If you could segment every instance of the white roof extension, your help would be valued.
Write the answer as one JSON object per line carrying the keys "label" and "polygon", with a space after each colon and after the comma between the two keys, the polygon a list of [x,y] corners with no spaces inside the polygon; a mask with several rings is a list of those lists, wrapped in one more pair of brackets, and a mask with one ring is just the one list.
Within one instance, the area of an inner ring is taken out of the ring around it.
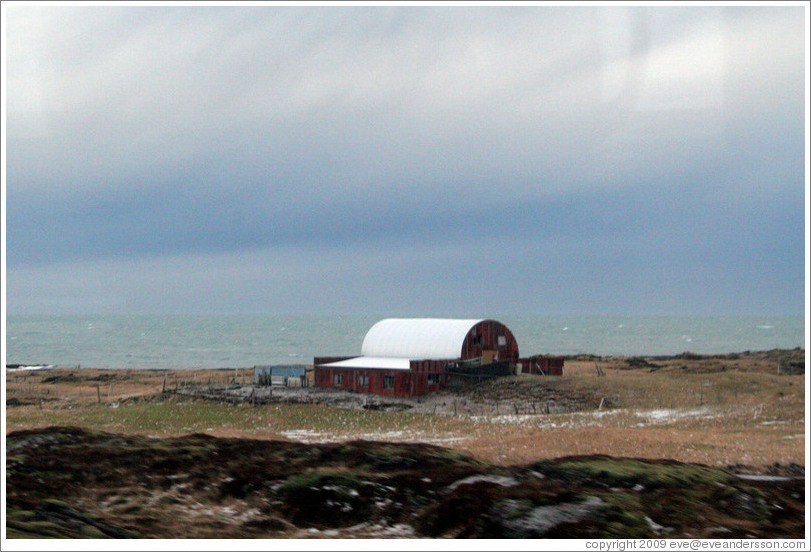
{"label": "white roof extension", "polygon": [[409,370],[411,360],[436,359],[456,359],[461,357],[464,340],[470,330],[483,319],[390,318],[379,321],[367,332],[361,348],[362,356],[324,365],[331,367],[393,369],[402,370]]}
{"label": "white roof extension", "polygon": [[322,365],[327,367],[350,368],[382,369],[403,370],[410,370],[410,359],[406,358],[367,357],[362,356]]}

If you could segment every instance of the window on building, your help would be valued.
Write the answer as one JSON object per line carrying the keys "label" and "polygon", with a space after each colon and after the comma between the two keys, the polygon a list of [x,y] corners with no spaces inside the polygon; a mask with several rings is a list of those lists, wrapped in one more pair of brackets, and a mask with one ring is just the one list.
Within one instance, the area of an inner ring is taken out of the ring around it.
{"label": "window on building", "polygon": [[394,387],[394,376],[384,376],[383,379],[383,388],[386,389],[390,389]]}
{"label": "window on building", "polygon": [[360,374],[358,377],[358,385],[361,387],[368,387],[369,385],[369,376],[364,374]]}
{"label": "window on building", "polygon": [[428,374],[427,378],[427,382],[429,386],[434,386],[439,384],[440,382],[440,374]]}
{"label": "window on building", "polygon": [[334,374],[333,379],[334,385],[342,385],[343,381],[343,379],[342,374],[338,373]]}

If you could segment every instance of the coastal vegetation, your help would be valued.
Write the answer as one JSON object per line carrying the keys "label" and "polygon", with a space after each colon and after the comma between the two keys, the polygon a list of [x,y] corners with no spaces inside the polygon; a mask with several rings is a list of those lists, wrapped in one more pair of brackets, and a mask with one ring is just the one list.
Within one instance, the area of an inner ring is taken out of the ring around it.
{"label": "coastal vegetation", "polygon": [[282,538],[461,537],[465,538],[760,537],[802,538],[804,530],[804,479],[790,476],[750,481],[722,468],[664,460],[648,460],[591,455],[547,460],[528,465],[499,466],[428,444],[394,444],[369,441],[323,444],[225,438],[196,434],[161,439],[93,431],[68,427],[13,432],[6,437],[9,452],[7,529],[9,538]]}
{"label": "coastal vegetation", "polygon": [[582,357],[567,359],[564,377],[513,376],[458,387],[397,404],[398,408],[371,408],[369,397],[351,393],[355,403],[328,401],[325,395],[305,395],[307,401],[289,402],[277,393],[271,402],[210,400],[180,392],[193,382],[241,391],[244,398],[252,379],[249,371],[177,371],[62,369],[7,374],[7,430],[42,428],[58,424],[119,433],[164,437],[198,433],[227,437],[292,440],[306,443],[344,441],[356,439],[436,443],[487,461],[510,464],[578,454],[605,454],[650,458],[665,458],[716,465],[743,464],[757,466],[794,463],[804,465],[805,401],[805,374],[779,372],[788,363],[804,362],[804,350],[793,350],[704,357],[693,355],[655,359]]}
{"label": "coastal vegetation", "polygon": [[456,382],[448,391],[396,402],[367,396],[276,390],[257,402],[248,371],[179,371],[60,369],[6,373],[8,532],[9,538],[153,538],[518,537],[776,537],[801,538],[804,530],[805,392],[804,351],[798,349],[706,357],[695,355],[662,358],[580,357],[567,359],[564,377],[514,376],[472,383]]}

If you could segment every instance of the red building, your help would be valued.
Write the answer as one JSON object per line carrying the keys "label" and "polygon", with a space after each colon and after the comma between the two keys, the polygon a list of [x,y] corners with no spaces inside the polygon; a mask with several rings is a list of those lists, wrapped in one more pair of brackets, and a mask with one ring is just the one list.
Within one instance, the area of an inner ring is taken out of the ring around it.
{"label": "red building", "polygon": [[560,357],[552,357],[536,355],[531,357],[520,359],[516,366],[515,373],[520,374],[547,375],[559,376],[563,376],[564,359]]}
{"label": "red building", "polygon": [[[393,396],[414,396],[444,388],[450,373],[481,374],[493,375],[514,373],[520,362],[517,343],[512,333],[506,326],[494,320],[472,319],[385,319],[375,324],[365,336],[359,357],[315,357],[314,362],[314,386]],[[527,373],[549,373],[538,369],[539,362],[527,363]]]}

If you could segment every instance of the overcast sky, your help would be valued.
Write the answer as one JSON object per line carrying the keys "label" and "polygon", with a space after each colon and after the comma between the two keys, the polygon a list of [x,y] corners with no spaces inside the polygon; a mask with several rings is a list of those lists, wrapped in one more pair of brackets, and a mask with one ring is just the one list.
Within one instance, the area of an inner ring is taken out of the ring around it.
{"label": "overcast sky", "polygon": [[7,313],[362,313],[430,315],[571,314],[803,314],[805,258],[806,11],[802,4],[781,7],[441,6],[282,7],[122,6],[24,6],[4,2],[6,91]]}

